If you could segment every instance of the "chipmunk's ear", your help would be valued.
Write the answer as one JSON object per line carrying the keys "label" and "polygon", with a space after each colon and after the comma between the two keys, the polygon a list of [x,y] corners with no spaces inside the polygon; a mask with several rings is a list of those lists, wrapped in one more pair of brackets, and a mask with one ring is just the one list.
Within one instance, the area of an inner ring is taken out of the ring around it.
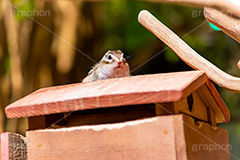
{"label": "chipmunk's ear", "polygon": [[107,56],[111,51],[112,50],[107,50],[107,52],[105,52],[104,56]]}

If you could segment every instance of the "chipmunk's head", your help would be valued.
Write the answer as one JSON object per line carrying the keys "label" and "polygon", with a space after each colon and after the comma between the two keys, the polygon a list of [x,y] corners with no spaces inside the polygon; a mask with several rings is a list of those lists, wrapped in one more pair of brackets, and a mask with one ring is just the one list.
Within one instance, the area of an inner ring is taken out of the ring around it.
{"label": "chipmunk's head", "polygon": [[103,71],[103,73],[110,75],[111,73],[111,77],[118,77],[129,76],[129,66],[124,57],[124,55],[122,51],[120,50],[110,50],[106,52],[101,61],[101,71]]}
{"label": "chipmunk's head", "polygon": [[125,64],[127,63],[123,56],[124,56],[123,52],[120,50],[110,50],[106,52],[102,59],[102,62],[106,64]]}

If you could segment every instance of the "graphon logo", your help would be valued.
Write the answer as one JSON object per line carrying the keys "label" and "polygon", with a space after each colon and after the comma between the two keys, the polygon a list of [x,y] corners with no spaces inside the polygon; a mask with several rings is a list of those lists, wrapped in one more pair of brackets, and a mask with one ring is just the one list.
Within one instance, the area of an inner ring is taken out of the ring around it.
{"label": "graphon logo", "polygon": [[37,17],[51,16],[51,14],[49,10],[38,10],[32,9],[34,10],[18,10],[12,11],[11,16],[14,17],[32,17],[39,16]]}
{"label": "graphon logo", "polygon": [[[200,9],[196,9],[198,10],[193,10],[192,13],[191,17],[192,15],[192,18],[197,18],[205,16],[204,15],[204,10]],[[221,10],[222,13],[223,11],[223,13],[228,15],[231,16],[232,16],[232,13],[225,10]]]}
{"label": "graphon logo", "polygon": [[193,10],[192,13],[192,18],[196,18],[201,17],[204,15],[204,11],[202,10]]}
{"label": "graphon logo", "polygon": [[230,144],[193,144],[191,149],[193,152],[202,151],[221,151],[228,150],[232,150],[232,145]]}

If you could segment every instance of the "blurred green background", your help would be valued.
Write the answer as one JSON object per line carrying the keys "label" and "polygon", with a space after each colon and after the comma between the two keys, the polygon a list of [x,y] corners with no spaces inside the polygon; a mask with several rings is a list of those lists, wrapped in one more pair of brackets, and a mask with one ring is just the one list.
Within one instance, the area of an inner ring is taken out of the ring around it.
{"label": "blurred green background", "polygon": [[[240,57],[240,47],[238,43],[222,32],[217,32],[211,29],[204,17],[202,9],[197,8],[166,4],[146,2],[121,0],[91,2],[59,0],[57,1],[43,1],[14,0],[10,1],[0,1],[0,103],[1,109],[0,122],[0,131],[10,131],[24,134],[27,127],[27,123],[26,119],[13,119],[7,120],[4,113],[4,108],[12,102],[40,88],[50,86],[80,82],[86,76],[89,69],[92,66],[99,60],[108,49],[123,49],[126,55],[133,55],[127,60],[130,65],[133,75],[157,73],[181,71],[193,70],[183,62],[168,48],[159,40],[139,24],[137,20],[138,13],[143,9],[147,9],[166,25],[176,33],[194,49],[204,57],[226,72],[236,76],[240,76],[240,72],[236,65]],[[240,98],[239,94],[230,92],[222,89],[216,86],[229,109],[231,113],[231,121],[226,124],[220,124],[219,126],[227,129],[229,132],[231,148],[231,153],[235,155],[232,159],[240,158]]]}

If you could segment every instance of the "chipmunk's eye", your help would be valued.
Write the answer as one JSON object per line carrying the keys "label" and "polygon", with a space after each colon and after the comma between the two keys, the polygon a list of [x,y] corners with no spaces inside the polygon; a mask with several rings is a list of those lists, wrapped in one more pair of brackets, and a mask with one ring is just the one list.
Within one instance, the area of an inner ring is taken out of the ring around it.
{"label": "chipmunk's eye", "polygon": [[110,56],[109,54],[108,59],[111,60],[112,58],[111,54]]}

